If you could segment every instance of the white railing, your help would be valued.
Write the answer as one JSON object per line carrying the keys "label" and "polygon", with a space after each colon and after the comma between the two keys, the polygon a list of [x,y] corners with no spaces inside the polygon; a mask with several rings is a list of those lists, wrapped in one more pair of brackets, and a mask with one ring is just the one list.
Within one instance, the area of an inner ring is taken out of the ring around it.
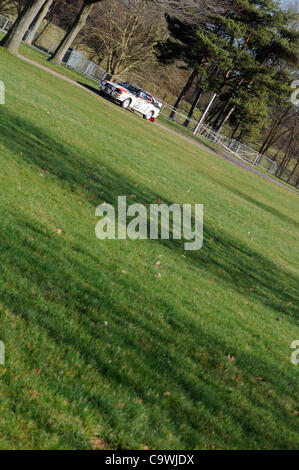
{"label": "white railing", "polygon": [[5,32],[9,30],[13,23],[13,20],[10,19],[1,14],[0,15],[0,31],[4,31]]}
{"label": "white railing", "polygon": [[[185,111],[176,109],[171,105],[159,99],[158,100],[159,102],[163,104],[163,106],[160,113],[161,114],[180,125],[184,125],[186,127],[190,126],[190,128],[194,129],[197,124],[197,120],[192,117],[193,118],[188,118],[188,114]],[[188,126],[186,125],[188,122]]]}

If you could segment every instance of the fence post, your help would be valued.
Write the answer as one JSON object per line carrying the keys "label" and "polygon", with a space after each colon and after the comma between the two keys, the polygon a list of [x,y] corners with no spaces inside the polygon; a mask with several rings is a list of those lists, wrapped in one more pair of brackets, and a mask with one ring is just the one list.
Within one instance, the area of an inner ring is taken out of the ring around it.
{"label": "fence post", "polygon": [[5,86],[4,82],[0,80],[0,105],[5,104]]}
{"label": "fence post", "polygon": [[211,99],[201,118],[198,123],[194,130],[193,134],[195,135],[197,134],[199,129],[204,122],[205,119],[211,107],[217,96],[216,92]]}
{"label": "fence post", "polygon": [[2,28],[2,29],[4,32],[7,24],[8,24],[9,20],[10,19],[6,19],[6,20]]}
{"label": "fence post", "polygon": [[48,51],[47,51],[50,56],[53,51],[54,50],[52,41],[49,41],[50,47],[49,45]]}
{"label": "fence post", "polygon": [[87,75],[89,72],[90,67],[91,69],[92,64],[93,63],[89,61],[86,69],[84,73],[85,74]]}
{"label": "fence post", "polygon": [[257,166],[259,163],[262,157],[260,154],[258,154],[253,163],[254,166]]}
{"label": "fence post", "polygon": [[3,342],[4,341],[0,341],[0,365],[5,365],[5,346]]}

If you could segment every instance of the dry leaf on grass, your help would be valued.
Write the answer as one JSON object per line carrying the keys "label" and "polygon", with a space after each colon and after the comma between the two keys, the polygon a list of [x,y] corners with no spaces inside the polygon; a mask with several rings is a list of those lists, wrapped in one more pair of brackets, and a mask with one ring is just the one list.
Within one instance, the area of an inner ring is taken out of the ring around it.
{"label": "dry leaf on grass", "polygon": [[103,440],[99,439],[92,439],[91,438],[90,443],[93,449],[98,450],[105,450],[109,449],[109,447],[108,443]]}
{"label": "dry leaf on grass", "polygon": [[229,361],[233,363],[233,361],[234,363],[236,359],[235,358],[235,357],[229,354],[228,355],[227,357]]}

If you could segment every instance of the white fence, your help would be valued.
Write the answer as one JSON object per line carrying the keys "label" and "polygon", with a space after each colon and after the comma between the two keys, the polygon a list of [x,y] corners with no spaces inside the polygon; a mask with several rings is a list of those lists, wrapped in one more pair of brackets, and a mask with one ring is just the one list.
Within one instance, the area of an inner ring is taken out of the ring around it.
{"label": "white fence", "polygon": [[[260,167],[264,170],[272,174],[275,174],[277,170],[277,166],[276,162],[247,146],[216,131],[208,126],[202,125],[198,130],[197,135],[202,138],[209,141],[213,144],[223,148],[227,151],[233,154],[251,164]],[[183,125],[188,129],[193,131],[199,122],[193,118],[189,119],[187,113],[181,110],[177,110],[172,106],[161,101],[164,104],[160,113],[170,120],[180,125]],[[185,126],[187,122],[189,126]]]}
{"label": "white fence", "polygon": [[66,55],[65,60],[66,65],[92,78],[97,81],[101,81],[107,73],[104,69],[91,61],[83,58],[82,54],[76,51],[72,51]]}
{"label": "white fence", "polygon": [[[44,36],[37,33],[35,33],[32,43],[32,46],[37,48],[50,55],[54,52],[58,44],[58,43],[52,41]],[[27,33],[25,34],[28,34],[28,30]]]}
{"label": "white fence", "polygon": [[184,111],[182,110],[178,110],[171,105],[159,99],[157,100],[163,104],[163,106],[160,113],[161,114],[180,125],[185,125],[187,129],[186,123],[188,122],[188,126],[190,126],[193,130],[196,126],[198,121],[194,118],[188,118],[188,114]]}
{"label": "white fence", "polygon": [[0,31],[4,31],[5,32],[9,30],[13,23],[13,21],[4,16],[0,14]]}
{"label": "white fence", "polygon": [[245,145],[218,132],[207,126],[203,125],[198,130],[198,135],[214,144],[223,148],[227,151],[235,155],[250,164],[260,167],[264,170],[272,174],[275,174],[277,170],[277,166],[276,162]]}

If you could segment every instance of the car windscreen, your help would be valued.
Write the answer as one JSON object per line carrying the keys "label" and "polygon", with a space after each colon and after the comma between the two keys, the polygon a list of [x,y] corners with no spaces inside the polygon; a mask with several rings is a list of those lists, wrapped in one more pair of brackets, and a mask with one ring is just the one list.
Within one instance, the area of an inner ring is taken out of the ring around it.
{"label": "car windscreen", "polygon": [[130,85],[130,83],[127,87],[127,88],[130,92],[136,96],[139,96],[139,89],[137,88],[133,85]]}

